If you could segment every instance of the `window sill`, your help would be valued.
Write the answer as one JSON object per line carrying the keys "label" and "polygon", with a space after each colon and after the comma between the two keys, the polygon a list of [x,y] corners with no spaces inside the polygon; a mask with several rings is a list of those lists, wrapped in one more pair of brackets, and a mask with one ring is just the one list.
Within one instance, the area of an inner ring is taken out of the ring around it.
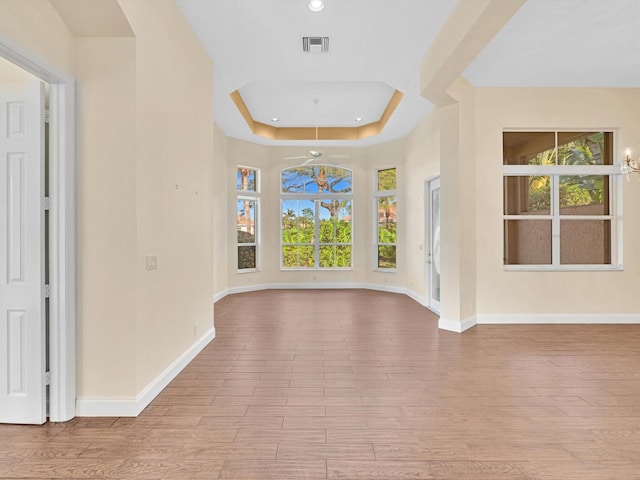
{"label": "window sill", "polygon": [[259,272],[260,271],[256,268],[252,268],[254,269],[238,269],[237,272],[238,274],[253,273]]}
{"label": "window sill", "polygon": [[564,272],[609,271],[623,271],[624,267],[620,265],[543,265],[504,265],[504,272]]}
{"label": "window sill", "polygon": [[373,270],[374,272],[383,273],[397,273],[397,268],[374,268]]}

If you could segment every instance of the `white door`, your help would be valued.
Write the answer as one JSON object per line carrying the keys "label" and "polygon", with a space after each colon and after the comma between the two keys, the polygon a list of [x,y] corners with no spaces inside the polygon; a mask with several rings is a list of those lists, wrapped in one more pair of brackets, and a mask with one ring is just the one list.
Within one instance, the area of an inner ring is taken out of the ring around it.
{"label": "white door", "polygon": [[441,286],[440,277],[440,178],[435,178],[427,183],[425,190],[425,211],[427,212],[426,219],[427,244],[428,246],[426,258],[427,264],[427,287],[428,291],[427,295],[429,308],[437,313],[440,313],[440,284]]}
{"label": "white door", "polygon": [[43,135],[44,99],[44,86],[38,79],[27,83],[0,84],[0,422],[42,424],[46,421],[45,350],[44,253],[44,139]]}

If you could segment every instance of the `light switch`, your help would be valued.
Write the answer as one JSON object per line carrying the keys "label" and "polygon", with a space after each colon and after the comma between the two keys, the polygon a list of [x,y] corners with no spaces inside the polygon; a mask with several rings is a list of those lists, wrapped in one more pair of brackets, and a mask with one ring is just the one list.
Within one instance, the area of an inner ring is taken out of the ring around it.
{"label": "light switch", "polygon": [[157,269],[157,256],[148,256],[150,255],[146,256],[146,270],[153,270]]}

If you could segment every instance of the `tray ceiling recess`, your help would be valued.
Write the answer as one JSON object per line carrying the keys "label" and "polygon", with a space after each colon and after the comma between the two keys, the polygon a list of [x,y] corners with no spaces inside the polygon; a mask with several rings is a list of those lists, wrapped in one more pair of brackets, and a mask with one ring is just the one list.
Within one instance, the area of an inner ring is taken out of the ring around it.
{"label": "tray ceiling recess", "polygon": [[382,131],[403,98],[403,93],[382,82],[252,82],[230,93],[231,99],[253,134],[274,140],[316,140],[316,126],[319,140],[357,140],[377,135]]}
{"label": "tray ceiling recess", "polygon": [[[434,107],[421,93],[420,67],[425,54],[460,0],[324,0],[325,8],[312,11],[307,0],[175,0],[214,65],[214,107],[216,124],[227,137],[267,146],[308,146],[314,139],[315,111],[313,99],[318,97],[322,141],[322,146],[359,147],[370,146],[402,138],[409,134]],[[256,82],[284,83],[302,88],[312,83],[334,88],[338,84],[352,82],[348,97],[326,93],[322,88],[310,92],[302,99],[289,100],[286,94],[252,96],[245,90]],[[380,109],[374,117],[354,103],[359,85],[369,86],[367,82],[378,82],[390,90],[384,100],[374,99],[373,104]],[[329,110],[333,108],[332,98],[346,99],[340,111],[351,123],[330,116]],[[297,115],[298,123],[287,121],[291,111]],[[279,140],[279,138],[307,138],[307,140]],[[288,127],[308,128],[307,132],[294,130]],[[342,129],[329,133],[330,126]],[[306,109],[307,115],[294,111]]]}

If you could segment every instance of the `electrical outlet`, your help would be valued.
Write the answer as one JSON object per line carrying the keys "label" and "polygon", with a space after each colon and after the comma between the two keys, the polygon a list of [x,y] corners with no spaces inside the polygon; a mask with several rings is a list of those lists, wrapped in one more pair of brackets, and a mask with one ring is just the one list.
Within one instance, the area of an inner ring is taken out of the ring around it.
{"label": "electrical outlet", "polygon": [[146,270],[154,270],[158,268],[157,263],[157,256],[152,256],[148,255],[147,257],[146,255]]}

